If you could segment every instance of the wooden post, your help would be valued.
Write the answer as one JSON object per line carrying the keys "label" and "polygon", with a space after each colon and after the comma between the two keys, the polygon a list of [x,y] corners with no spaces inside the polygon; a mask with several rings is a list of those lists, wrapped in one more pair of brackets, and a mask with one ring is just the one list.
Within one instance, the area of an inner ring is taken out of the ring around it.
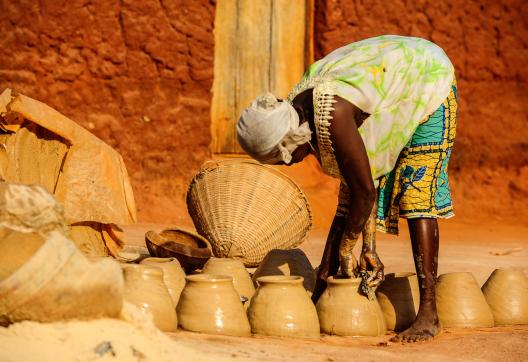
{"label": "wooden post", "polygon": [[241,113],[257,95],[269,91],[280,97],[286,97],[291,87],[299,81],[313,56],[312,34],[313,20],[313,0],[218,0],[215,21],[215,54],[213,96],[211,115],[212,147],[213,152],[222,154],[243,153],[236,138],[236,123]]}

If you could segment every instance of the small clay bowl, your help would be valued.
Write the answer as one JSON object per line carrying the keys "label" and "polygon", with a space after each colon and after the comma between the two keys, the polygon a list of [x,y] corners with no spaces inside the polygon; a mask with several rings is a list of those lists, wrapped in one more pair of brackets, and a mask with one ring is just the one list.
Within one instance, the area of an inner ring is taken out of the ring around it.
{"label": "small clay bowl", "polygon": [[210,243],[206,239],[199,235],[183,229],[178,228],[164,229],[160,234],[153,231],[148,231],[145,235],[145,239],[147,247],[151,256],[165,258],[173,257],[177,259],[186,272],[190,273],[195,270],[203,268],[206,262],[211,258],[212,254]]}

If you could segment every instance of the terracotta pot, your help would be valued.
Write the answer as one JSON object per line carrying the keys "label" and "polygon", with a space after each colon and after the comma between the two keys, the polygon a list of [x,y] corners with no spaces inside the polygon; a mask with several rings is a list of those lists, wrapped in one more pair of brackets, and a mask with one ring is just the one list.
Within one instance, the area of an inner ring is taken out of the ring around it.
{"label": "terracotta pot", "polygon": [[384,316],[386,324],[388,330],[401,331],[409,327],[415,319],[419,308],[420,298],[418,281],[415,273],[405,272],[407,273],[395,273],[387,274],[384,282],[381,284],[376,293],[378,301]]}
{"label": "terracotta pot", "polygon": [[186,277],[186,285],[181,295],[177,308],[179,319],[179,325],[184,329],[191,331],[205,333],[238,336],[250,336],[250,327],[240,298],[233,285],[232,277],[223,275],[199,274],[194,275],[190,275]]}
{"label": "terracotta pot", "polygon": [[443,327],[492,327],[494,324],[493,316],[481,290],[472,274],[468,272],[445,273],[439,277],[436,288],[436,301],[439,318]]}
{"label": "terracotta pot", "polygon": [[205,274],[214,274],[231,276],[233,279],[234,288],[240,296],[250,300],[255,292],[255,289],[251,278],[244,265],[241,261],[229,258],[211,258],[205,265],[202,271]]}
{"label": "terracotta pot", "polygon": [[256,334],[287,337],[315,338],[320,336],[320,332],[319,323],[316,310],[307,292],[303,287],[303,278],[299,276],[264,276],[257,279],[259,286],[250,304],[248,311],[248,315],[251,326],[252,332]]}
{"label": "terracotta pot", "polygon": [[184,269],[188,274],[197,269],[201,269],[212,255],[211,246],[207,239],[193,232],[179,228],[164,229],[159,234],[153,231],[148,231],[145,235],[145,241],[150,255],[157,257],[176,257]]}
{"label": "terracotta pot", "polygon": [[256,285],[257,278],[264,276],[277,275],[296,275],[304,277],[303,286],[311,295],[315,286],[316,276],[315,272],[305,253],[299,249],[284,250],[274,249],[268,253],[253,275],[254,284]]}
{"label": "terracotta pot", "polygon": [[344,336],[378,336],[383,335],[386,331],[386,326],[383,314],[377,300],[370,300],[365,296],[359,292],[361,278],[345,278],[341,279],[330,277],[327,280],[327,287],[321,296],[317,304],[317,310],[323,333]]}
{"label": "terracotta pot", "polygon": [[125,264],[123,266],[125,285],[124,299],[129,302],[137,306],[146,313],[151,313],[153,317],[155,325],[161,330],[167,332],[174,332],[177,328],[177,316],[171,298],[163,281],[163,269],[147,265]]}
{"label": "terracotta pot", "polygon": [[483,293],[494,317],[495,325],[505,325],[528,324],[528,279],[522,271],[518,270],[508,270],[496,269],[490,276],[482,288]]}
{"label": "terracotta pot", "polygon": [[174,307],[176,307],[178,303],[181,292],[185,285],[185,273],[176,258],[160,258],[150,257],[142,260],[140,264],[155,266],[161,268],[163,271],[163,280],[167,288],[173,302]]}
{"label": "terracotta pot", "polygon": [[60,232],[54,231],[44,237],[35,233],[24,233],[0,228],[0,324],[4,325],[25,320],[49,322],[71,319],[89,319],[119,316],[123,303],[123,276],[118,263],[110,259],[102,259],[91,263],[73,243]]}

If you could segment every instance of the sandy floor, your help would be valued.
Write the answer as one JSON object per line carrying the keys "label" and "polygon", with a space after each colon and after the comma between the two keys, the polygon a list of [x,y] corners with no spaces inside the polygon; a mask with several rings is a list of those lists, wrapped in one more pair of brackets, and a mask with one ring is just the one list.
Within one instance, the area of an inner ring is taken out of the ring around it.
{"label": "sandy floor", "polygon": [[[528,326],[518,327],[499,327],[487,329],[445,329],[441,335],[431,342],[408,345],[387,343],[390,335],[378,338],[349,338],[324,336],[315,341],[258,337],[244,338],[204,335],[186,332],[178,332],[172,336],[193,347],[208,351],[212,359],[216,356],[233,357],[233,360],[264,360],[343,361],[353,359],[373,361],[390,360],[450,361],[455,360],[528,361]],[[519,268],[528,274],[528,227],[522,226],[462,224],[447,220],[440,223],[441,245],[439,261],[440,273],[459,271],[471,271],[481,285],[495,268]],[[408,233],[404,222],[400,227],[402,233],[397,237],[379,233],[378,248],[387,273],[414,270]],[[326,235],[324,231],[315,230],[301,247],[307,254],[314,266],[318,265]],[[151,229],[160,229],[164,225],[151,225],[143,224],[125,228],[130,245],[144,245],[143,236],[145,231]]]}

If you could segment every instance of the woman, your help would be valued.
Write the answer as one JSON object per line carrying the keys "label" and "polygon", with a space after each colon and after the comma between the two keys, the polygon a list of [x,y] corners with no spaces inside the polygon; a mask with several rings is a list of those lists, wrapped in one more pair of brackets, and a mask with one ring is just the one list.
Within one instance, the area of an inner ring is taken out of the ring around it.
{"label": "woman", "polygon": [[[311,153],[318,158],[324,172],[341,180],[339,203],[324,251],[313,298],[316,302],[326,286],[326,278],[337,273],[339,268],[344,276],[363,276],[364,291],[369,294],[384,280],[383,266],[376,252],[375,229],[397,234],[399,216],[406,218],[410,232],[414,259],[420,287],[420,306],[415,322],[394,339],[410,342],[429,339],[439,333],[440,327],[435,302],[435,289],[439,240],[437,218],[446,218],[453,215],[447,172],[447,166],[455,136],[456,118],[456,85],[453,66],[441,48],[424,39],[388,35],[371,38],[339,48],[310,66],[300,83],[293,88],[286,103],[269,94],[259,97],[243,113],[237,125],[238,139],[244,151],[264,164],[294,164]],[[361,232],[363,236],[363,245],[358,266],[352,250]]]}

